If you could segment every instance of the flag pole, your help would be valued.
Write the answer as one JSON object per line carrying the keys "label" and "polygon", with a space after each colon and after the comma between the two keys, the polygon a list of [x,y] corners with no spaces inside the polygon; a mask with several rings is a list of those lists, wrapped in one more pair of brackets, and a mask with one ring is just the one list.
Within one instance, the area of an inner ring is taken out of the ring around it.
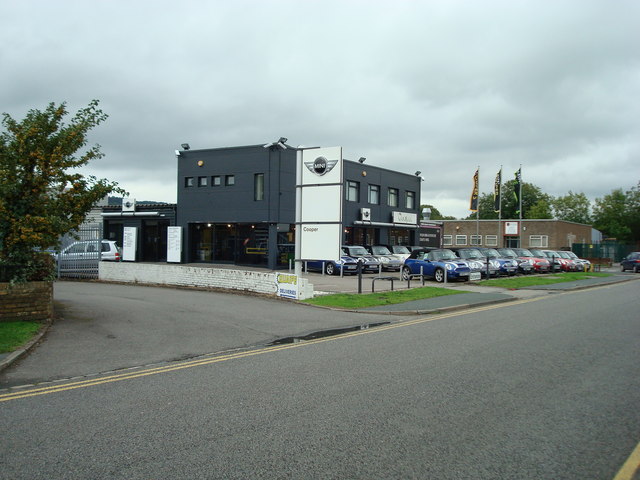
{"label": "flag pole", "polygon": [[478,175],[477,181],[478,187],[478,201],[476,215],[477,215],[476,224],[476,240],[478,244],[478,247],[482,242],[480,241],[479,232],[479,210],[480,212],[479,203],[479,171],[480,167],[479,165],[477,169]]}
{"label": "flag pole", "polygon": [[519,172],[520,176],[519,183],[519,236],[520,240],[519,245],[521,249],[522,247],[522,182],[522,175],[521,168],[522,170],[522,166],[520,163]]}
{"label": "flag pole", "polygon": [[497,244],[499,249],[504,242],[499,242],[501,235],[502,230],[501,225],[501,202],[502,196],[501,192],[502,176],[502,170],[503,166],[501,164],[498,176],[499,174],[498,195],[498,211],[499,215],[498,224],[498,229]]}

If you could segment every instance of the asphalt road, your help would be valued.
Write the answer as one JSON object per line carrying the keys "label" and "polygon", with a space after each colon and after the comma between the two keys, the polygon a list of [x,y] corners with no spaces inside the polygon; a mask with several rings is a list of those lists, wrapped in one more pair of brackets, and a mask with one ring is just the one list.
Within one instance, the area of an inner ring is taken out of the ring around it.
{"label": "asphalt road", "polygon": [[98,478],[130,479],[191,478],[540,479],[612,479],[640,440],[640,341],[640,325],[637,312],[637,282],[535,298],[458,313],[414,319],[345,336],[267,348],[258,348],[115,374],[0,393],[0,479]]}
{"label": "asphalt road", "polygon": [[388,321],[390,317],[374,313],[364,314],[331,311],[299,305],[294,302],[257,296],[196,290],[101,283],[63,281],[54,283],[54,295],[56,310],[60,317],[53,324],[42,343],[25,358],[0,374],[0,388],[92,374],[153,363],[183,359],[199,355],[268,343],[281,337],[340,327]]}

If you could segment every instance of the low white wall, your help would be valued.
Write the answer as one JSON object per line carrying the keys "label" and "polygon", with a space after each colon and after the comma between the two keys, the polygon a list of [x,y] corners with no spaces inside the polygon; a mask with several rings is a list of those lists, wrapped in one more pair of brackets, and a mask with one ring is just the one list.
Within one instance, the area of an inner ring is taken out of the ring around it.
{"label": "low white wall", "polygon": [[[172,264],[153,264],[129,262],[99,262],[99,280],[134,283],[220,288],[276,295],[276,273],[225,269],[210,267],[191,266]],[[313,298],[313,286],[304,278],[298,278],[299,299]]]}

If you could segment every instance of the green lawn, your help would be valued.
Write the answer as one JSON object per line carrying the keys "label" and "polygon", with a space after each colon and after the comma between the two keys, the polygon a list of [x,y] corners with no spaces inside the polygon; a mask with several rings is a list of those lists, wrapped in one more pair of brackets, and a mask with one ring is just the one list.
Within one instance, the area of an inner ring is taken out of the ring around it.
{"label": "green lawn", "polygon": [[16,321],[14,322],[0,322],[0,353],[11,352],[27,342],[36,334],[42,325],[41,323],[33,321]]}
{"label": "green lawn", "polygon": [[606,277],[612,275],[608,273],[586,272],[576,272],[572,273],[566,272],[566,273],[520,276],[516,277],[491,279],[478,282],[478,285],[485,286],[501,287],[511,289],[517,289],[531,286],[544,285],[582,280],[595,277]]}
{"label": "green lawn", "polygon": [[321,306],[354,309],[375,306],[401,303],[421,299],[430,298],[447,295],[453,295],[467,292],[434,287],[422,287],[414,289],[390,292],[392,291],[364,294],[336,294],[321,296],[306,300],[305,303]]}
{"label": "green lawn", "polygon": [[[306,300],[304,303],[321,306],[339,308],[354,309],[377,306],[401,303],[415,300],[462,293],[469,293],[463,290],[454,290],[435,287],[414,288],[410,290],[392,291],[364,294],[336,294],[321,296]],[[522,276],[506,278],[493,279],[471,283],[481,286],[491,286],[509,289],[515,289],[538,285],[546,285],[555,283],[568,282],[596,277],[606,277],[612,275],[607,273],[566,273]]]}

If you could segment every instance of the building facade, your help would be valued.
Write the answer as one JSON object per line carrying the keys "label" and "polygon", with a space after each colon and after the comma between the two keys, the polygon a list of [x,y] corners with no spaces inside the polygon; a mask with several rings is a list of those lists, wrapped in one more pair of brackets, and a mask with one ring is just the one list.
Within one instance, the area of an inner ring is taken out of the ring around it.
{"label": "building facade", "polygon": [[[294,257],[296,188],[296,167],[297,149],[281,143],[274,145],[258,145],[197,150],[186,149],[177,152],[178,169],[177,224],[183,228],[183,262],[225,263],[272,268],[286,268]],[[415,244],[419,241],[420,177],[373,166],[357,161],[343,160],[344,179],[342,209],[343,238],[344,244]]]}
{"label": "building facade", "polygon": [[592,227],[588,225],[557,220],[537,219],[514,220],[443,220],[443,246],[477,246],[498,248],[507,247],[537,248],[557,250],[564,249],[570,250],[573,243],[591,243],[593,231]]}

